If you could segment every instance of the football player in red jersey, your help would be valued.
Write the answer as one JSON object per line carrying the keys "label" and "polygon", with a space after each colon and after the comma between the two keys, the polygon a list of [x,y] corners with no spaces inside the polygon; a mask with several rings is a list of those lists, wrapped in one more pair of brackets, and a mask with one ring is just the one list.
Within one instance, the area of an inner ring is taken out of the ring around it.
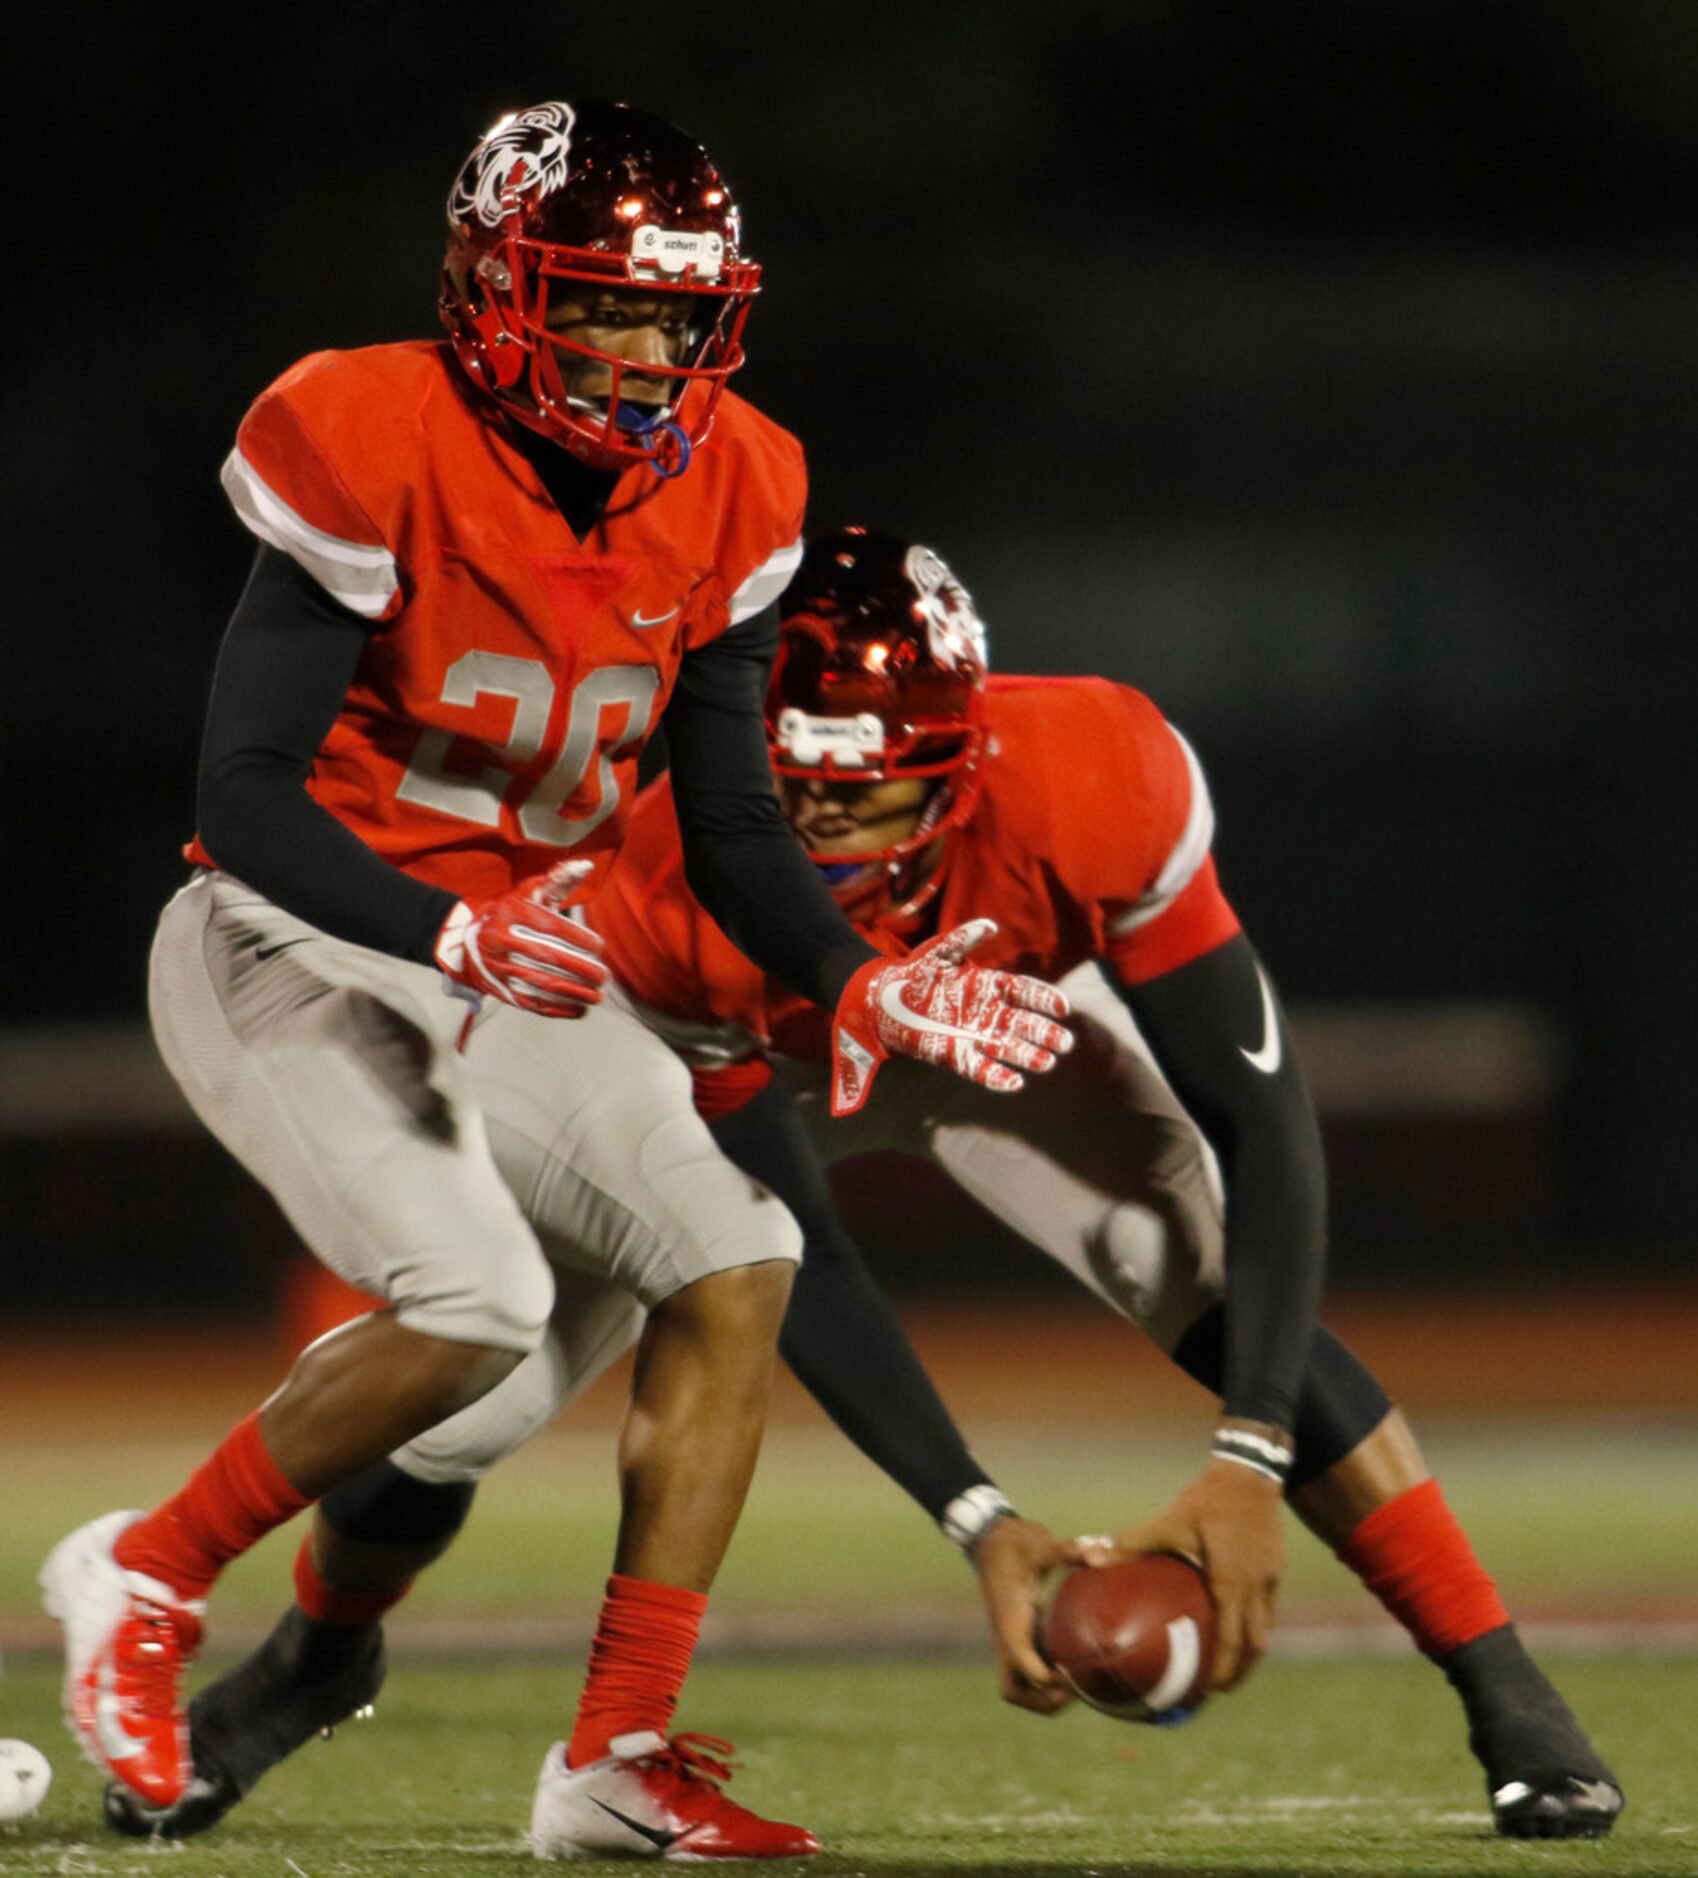
{"label": "football player in red jersey", "polygon": [[[760,710],[777,627],[768,607],[798,563],[805,477],[797,443],[727,389],[757,278],[728,186],[699,144],[629,106],[546,103],[508,116],[477,144],[451,189],[440,304],[448,338],[313,354],[284,374],[248,411],[222,480],[261,548],[221,649],[203,745],[193,877],[161,917],[149,999],[160,1051],[204,1121],[265,1184],[324,1263],[388,1304],[304,1353],[281,1388],[153,1512],[104,1515],[61,1542],[42,1570],[49,1605],[67,1629],[67,1714],[87,1753],[145,1804],[169,1807],[196,1786],[179,1684],[219,1570],[269,1530],[506,1381],[543,1347],[557,1303],[583,1347],[625,1300],[647,1310],[643,1356],[620,1449],[624,1520],[572,1738],[546,1756],[532,1829],[543,1856],[664,1848],[679,1856],[779,1856],[818,1849],[803,1829],[762,1820],[725,1797],[720,1750],[668,1732],[707,1594],[746,1491],[800,1236],[792,1219],[715,1150],[676,1059],[605,987],[601,942],[577,914],[619,845],[642,742],[664,715],[693,877],[716,914],[779,978],[828,1008],[857,1097],[888,1054],[914,1051],[1005,1092],[1068,1046],[1051,988],[969,963],[983,921],[893,960],[859,937],[798,851],[773,798]],[[376,1608],[322,1579],[309,1544],[297,1565],[304,1607],[331,1622]]]}
{"label": "football player in red jersey", "polygon": [[[736,950],[688,889],[668,784],[646,791],[608,889],[591,910],[619,979],[695,1069],[698,1102],[728,1155],[788,1203],[807,1242],[781,1340],[783,1355],[844,1431],[938,1522],[977,1567],[1009,1701],[1048,1714],[1068,1699],[1034,1646],[1034,1617],[1048,1573],[1080,1552],[1011,1508],[954,1426],[835,1212],[820,1163],[880,1146],[929,1153],[960,1185],[1154,1340],[1224,1402],[1206,1468],[1164,1514],[1088,1555],[1175,1548],[1205,1562],[1222,1616],[1218,1684],[1239,1680],[1263,1649],[1281,1565],[1280,1499],[1333,1548],[1446,1675],[1463,1703],[1499,1831],[1516,1836],[1597,1836],[1622,1807],[1621,1787],[1525,1648],[1398,1411],[1359,1360],[1315,1320],[1323,1254],[1323,1170],[1318,1136],[1272,985],[1222,895],[1210,857],[1212,813],[1201,767],[1147,698],[1101,679],[986,678],[982,629],[968,596],[935,555],[907,543],[854,530],[814,541],[789,592],[767,723],[787,813],[833,890],[873,942],[898,949],[981,904],[997,916],[1002,964],[1070,976],[1078,1045],[1056,1073],[996,1106],[920,1065],[894,1065],[854,1118],[826,1121],[829,1035],[807,1005]],[[364,1504],[326,1502],[317,1532],[327,1575],[353,1585],[427,1564],[449,1539],[475,1479],[580,1385],[585,1365],[532,1360],[530,1399],[514,1383],[372,1471]],[[351,1691],[301,1653],[338,1640],[298,1606],[250,1663],[196,1697],[193,1713],[223,1774],[218,1791],[163,1822],[171,1833],[199,1831],[316,1727],[350,1712]],[[342,1648],[377,1649],[376,1623],[344,1631]],[[143,1818],[126,1805],[113,1823],[139,1831]],[[635,1334],[610,1331],[600,1359]]]}

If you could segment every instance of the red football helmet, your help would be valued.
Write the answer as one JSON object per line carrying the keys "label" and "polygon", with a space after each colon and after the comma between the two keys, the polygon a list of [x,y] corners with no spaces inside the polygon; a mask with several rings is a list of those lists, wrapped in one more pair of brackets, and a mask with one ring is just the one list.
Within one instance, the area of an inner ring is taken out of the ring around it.
{"label": "red football helmet", "polygon": [[922,872],[918,858],[970,817],[980,792],[986,741],[982,700],[987,664],[985,632],[970,596],[932,549],[858,527],[810,540],[797,574],[781,600],[781,636],[765,710],[772,766],[778,776],[861,783],[920,777],[934,783],[914,833],[885,849],[852,857],[810,852],[845,905],[860,907],[877,891],[879,917],[907,918],[926,904],[942,885],[944,853]]}
{"label": "red football helmet", "polygon": [[[600,469],[646,461],[665,475],[678,475],[707,431],[725,381],[744,361],[740,336],[761,270],[742,257],[740,212],[707,152],[672,124],[624,104],[552,102],[508,114],[479,141],[456,178],[447,201],[449,238],[438,306],[461,364],[476,385],[522,422]],[[548,330],[545,315],[557,281],[638,290],[645,296],[680,296],[690,307],[691,325],[683,363],[636,365]],[[560,354],[608,366],[612,383],[606,399],[569,397]],[[626,374],[670,381],[674,394],[660,407],[621,399]]]}

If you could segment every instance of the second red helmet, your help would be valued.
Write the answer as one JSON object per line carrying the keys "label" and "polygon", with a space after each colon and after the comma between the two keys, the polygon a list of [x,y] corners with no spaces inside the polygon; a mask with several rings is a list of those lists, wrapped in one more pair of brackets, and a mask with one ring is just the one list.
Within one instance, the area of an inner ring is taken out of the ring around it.
{"label": "second red helmet", "polygon": [[[860,783],[919,777],[934,784],[913,835],[858,862],[881,864],[899,901],[905,898],[899,877],[908,861],[968,818],[978,797],[985,744],[983,697],[987,668],[986,633],[970,595],[934,550],[896,537],[854,527],[811,539],[797,573],[780,602],[781,635],[765,710],[769,748],[776,775]],[[816,862],[828,865],[842,857],[814,855]],[[911,896],[910,909],[930,894]]]}

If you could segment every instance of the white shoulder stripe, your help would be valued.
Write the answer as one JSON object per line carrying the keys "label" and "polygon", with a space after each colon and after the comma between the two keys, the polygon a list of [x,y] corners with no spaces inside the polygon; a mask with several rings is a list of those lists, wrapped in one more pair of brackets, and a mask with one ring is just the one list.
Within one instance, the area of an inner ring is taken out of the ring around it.
{"label": "white shoulder stripe", "polygon": [[1186,823],[1155,882],[1131,907],[1108,922],[1108,932],[1116,937],[1134,931],[1157,918],[1186,888],[1205,864],[1214,838],[1215,817],[1207,784],[1198,759],[1182,734],[1171,723],[1166,727],[1175,739],[1184,758],[1190,782],[1190,802]]}
{"label": "white shoulder stripe", "polygon": [[804,543],[799,539],[777,550],[739,586],[729,599],[732,626],[752,616],[777,599],[789,584],[802,558]]}
{"label": "white shoulder stripe", "polygon": [[384,612],[399,583],[394,557],[385,545],[348,542],[315,527],[275,493],[238,448],[232,451],[221,470],[221,482],[240,519],[256,536],[294,558],[336,601],[363,617],[376,620]]}

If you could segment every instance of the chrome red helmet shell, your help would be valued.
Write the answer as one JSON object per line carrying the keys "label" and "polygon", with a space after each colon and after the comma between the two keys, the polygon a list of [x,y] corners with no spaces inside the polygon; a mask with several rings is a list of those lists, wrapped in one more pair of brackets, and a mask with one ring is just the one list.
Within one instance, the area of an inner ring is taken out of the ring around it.
{"label": "chrome red helmet shell", "polygon": [[[879,871],[892,911],[912,912],[934,893],[942,875],[934,865],[921,889],[908,894],[902,880],[912,861],[969,818],[978,798],[986,740],[983,706],[987,661],[985,630],[969,593],[931,549],[857,526],[811,540],[795,577],[781,600],[781,634],[765,711],[773,770],[780,776],[866,782],[918,777],[936,783],[914,834],[887,848],[854,857],[854,877],[844,883],[846,901],[862,897],[869,868]],[[848,866],[845,856],[811,853],[816,865]]]}
{"label": "chrome red helmet shell", "polygon": [[[742,256],[741,216],[728,187],[702,146],[665,120],[624,104],[548,102],[508,114],[481,138],[455,179],[447,200],[448,238],[438,307],[463,370],[513,417],[600,468],[621,468],[641,461],[675,474],[708,431],[727,378],[744,363],[741,334],[761,271]],[[687,357],[678,365],[632,364],[549,331],[545,321],[550,298],[562,282],[683,297],[692,307],[692,335]],[[621,382],[627,373],[668,381],[671,395],[656,423],[622,426]],[[613,381],[606,400],[569,400],[561,367],[562,353],[606,365]]]}

